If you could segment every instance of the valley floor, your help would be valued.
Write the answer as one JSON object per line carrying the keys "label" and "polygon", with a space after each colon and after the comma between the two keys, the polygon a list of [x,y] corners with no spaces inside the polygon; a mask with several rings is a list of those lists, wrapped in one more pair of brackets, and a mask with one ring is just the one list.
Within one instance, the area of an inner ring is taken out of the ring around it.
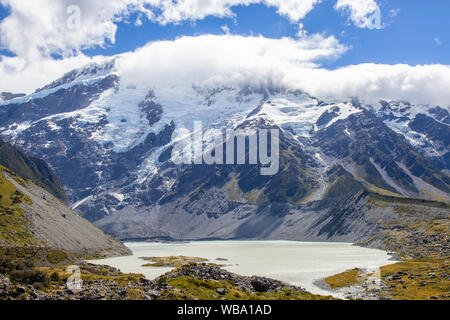
{"label": "valley floor", "polygon": [[[301,288],[268,278],[241,276],[222,269],[220,265],[194,262],[189,259],[175,261],[175,269],[153,280],[146,279],[140,274],[123,273],[112,267],[104,265],[94,265],[86,262],[70,261],[58,258],[55,252],[42,254],[35,250],[36,257],[46,257],[45,264],[41,261],[30,262],[23,253],[12,255],[3,250],[0,261],[0,300],[311,300],[334,299],[330,296],[314,295]],[[406,258],[402,262],[374,269],[354,269],[317,281],[315,284],[334,295],[343,296],[347,299],[380,300],[450,300],[450,269],[448,258]],[[83,282],[80,290],[68,288],[67,281],[73,274],[67,272],[67,265],[76,262],[80,267],[80,275]]]}

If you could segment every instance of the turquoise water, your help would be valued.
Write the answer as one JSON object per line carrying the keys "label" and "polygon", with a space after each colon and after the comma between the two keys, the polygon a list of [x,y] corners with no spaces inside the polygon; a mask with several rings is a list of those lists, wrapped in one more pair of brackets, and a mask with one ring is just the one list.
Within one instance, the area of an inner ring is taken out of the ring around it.
{"label": "turquoise water", "polygon": [[[151,257],[180,256],[201,257],[218,264],[225,264],[225,269],[238,274],[250,276],[254,275],[263,276],[279,280],[302,287],[313,293],[320,294],[331,294],[314,285],[314,281],[355,267],[364,268],[374,268],[393,263],[389,260],[390,256],[385,251],[360,247],[347,243],[298,242],[294,241],[194,241],[187,243],[131,242],[125,243],[133,252],[132,256],[110,258],[101,260],[94,260],[88,262],[109,265],[117,268],[126,273],[140,273],[149,279],[153,279],[172,269],[170,268],[148,267],[141,267],[146,262],[139,257]],[[225,261],[217,260],[218,258],[227,260]]]}

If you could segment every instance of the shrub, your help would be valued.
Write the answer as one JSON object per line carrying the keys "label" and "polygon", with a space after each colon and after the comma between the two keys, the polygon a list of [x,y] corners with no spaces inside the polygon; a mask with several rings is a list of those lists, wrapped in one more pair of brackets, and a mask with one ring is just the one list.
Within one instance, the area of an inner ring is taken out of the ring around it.
{"label": "shrub", "polygon": [[40,282],[36,282],[31,285],[35,288],[34,289],[41,291],[45,290],[49,285],[45,283]]}
{"label": "shrub", "polygon": [[25,260],[13,259],[7,256],[0,256],[0,273],[5,274],[9,276],[11,281],[17,283],[28,285],[33,285],[34,287],[45,288],[49,286],[50,280],[46,273],[38,270],[34,270],[34,265],[31,261]]}
{"label": "shrub", "polygon": [[167,280],[166,276],[161,276],[157,279],[157,283],[160,285],[162,285],[166,283],[167,281]]}
{"label": "shrub", "polygon": [[38,270],[15,270],[10,273],[10,277],[11,281],[18,283],[36,286],[34,285],[41,284],[40,287],[48,287],[50,283],[50,280],[46,273],[43,272]]}
{"label": "shrub", "polygon": [[53,272],[50,277],[51,280],[55,282],[59,282],[61,279],[61,278],[58,272]]}
{"label": "shrub", "polygon": [[48,254],[46,258],[48,262],[49,262],[52,264],[58,264],[66,260],[67,259],[67,255],[64,251],[60,250],[54,250],[49,253]]}

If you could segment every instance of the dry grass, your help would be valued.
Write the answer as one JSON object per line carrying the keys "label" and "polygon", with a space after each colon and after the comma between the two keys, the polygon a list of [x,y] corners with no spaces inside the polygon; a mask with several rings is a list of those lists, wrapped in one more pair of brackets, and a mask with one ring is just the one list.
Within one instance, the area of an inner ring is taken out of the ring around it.
{"label": "dry grass", "polygon": [[420,260],[413,260],[386,266],[381,268],[381,275],[384,283],[387,288],[387,297],[393,299],[407,300],[450,299],[450,266],[448,260],[434,259],[424,259]]}
{"label": "dry grass", "polygon": [[142,257],[140,258],[146,261],[152,261],[152,263],[148,263],[141,266],[148,267],[180,267],[183,265],[191,263],[200,263],[208,261],[208,260],[203,258],[197,257],[175,256],[171,256],[167,257]]}
{"label": "dry grass", "polygon": [[363,277],[360,273],[358,269],[353,269],[325,278],[325,282],[333,289],[341,288],[346,287],[363,284],[361,283],[365,282]]}

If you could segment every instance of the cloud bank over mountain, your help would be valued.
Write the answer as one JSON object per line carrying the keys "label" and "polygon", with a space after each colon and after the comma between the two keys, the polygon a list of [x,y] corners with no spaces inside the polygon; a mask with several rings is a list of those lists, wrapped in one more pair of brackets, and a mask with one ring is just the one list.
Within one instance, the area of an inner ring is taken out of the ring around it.
{"label": "cloud bank over mountain", "polygon": [[[333,70],[324,69],[324,62],[340,59],[351,48],[343,44],[333,35],[315,34],[306,34],[300,38],[287,38],[273,39],[260,36],[228,35],[216,35],[184,36],[172,41],[155,41],[122,56],[119,65],[123,80],[146,86],[170,85],[174,82],[188,84],[217,85],[238,84],[269,85],[275,84],[306,91],[322,99],[347,99],[354,96],[369,102],[375,102],[380,99],[392,99],[409,100],[416,103],[431,103],[449,106],[450,96],[447,89],[450,85],[450,67],[445,65],[420,65],[416,66],[372,64],[352,65]],[[89,57],[82,53],[83,49],[115,43],[117,24],[122,21],[137,23],[144,18],[161,24],[176,23],[188,20],[195,21],[209,16],[224,17],[234,17],[233,8],[240,5],[248,5],[257,3],[276,8],[279,14],[287,17],[292,22],[297,22],[305,17],[322,0],[218,0],[205,2],[200,0],[169,1],[155,0],[113,0],[109,1],[81,0],[76,3],[81,9],[80,28],[70,29],[69,25],[78,21],[69,19],[77,11],[69,10],[72,0],[53,1],[47,0],[22,1],[0,0],[1,5],[9,7],[10,15],[0,22],[0,37],[2,46],[16,56],[0,56],[0,91],[23,91],[29,93],[61,76],[68,71],[94,61],[102,61],[104,56]],[[363,28],[367,26],[369,16],[378,8],[374,0],[337,0],[334,9],[348,13],[351,21],[357,26]]]}
{"label": "cloud bank over mountain", "polygon": [[315,35],[298,40],[286,38],[277,40],[260,37],[248,37],[228,35],[218,36],[206,35],[197,37],[185,37],[172,41],[164,41],[152,43],[131,53],[123,55],[119,63],[119,69],[123,79],[133,85],[152,86],[194,84],[210,86],[239,85],[255,85],[280,86],[303,90],[322,99],[349,99],[357,97],[367,102],[376,103],[380,99],[408,100],[417,103],[431,103],[449,106],[450,94],[447,89],[450,84],[450,67],[443,65],[427,65],[423,66],[368,64],[362,64],[331,70],[320,67],[320,62],[327,59],[337,59],[349,49],[332,37],[326,37]]}

